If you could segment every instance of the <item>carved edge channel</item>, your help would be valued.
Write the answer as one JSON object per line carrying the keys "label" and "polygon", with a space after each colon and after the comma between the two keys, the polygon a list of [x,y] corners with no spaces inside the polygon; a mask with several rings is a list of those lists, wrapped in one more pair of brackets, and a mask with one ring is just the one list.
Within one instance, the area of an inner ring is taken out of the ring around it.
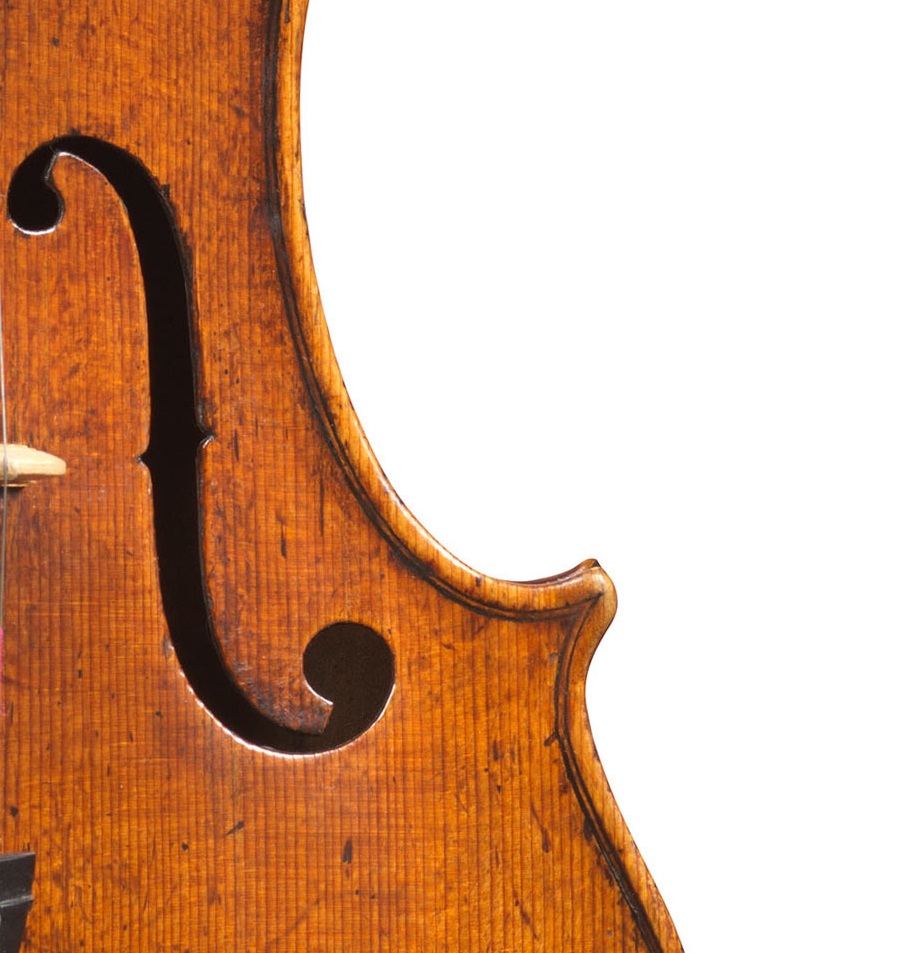
{"label": "carved edge channel", "polygon": [[587,605],[569,633],[561,653],[555,694],[556,732],[567,773],[586,819],[585,834],[593,838],[609,871],[633,913],[637,928],[650,953],[683,953],[683,948],[665,904],[626,824],[606,777],[594,744],[585,697],[586,679],[591,660],[616,611],[616,600],[602,596]]}
{"label": "carved edge channel", "polygon": [[402,502],[378,462],[350,402],[335,355],[324,316],[311,254],[304,201],[300,141],[300,75],[307,0],[273,0],[270,11],[264,98],[268,194],[273,197],[272,232],[288,318],[305,382],[328,440],[360,504],[401,558],[447,596],[488,615],[520,619],[566,614],[572,616],[572,628],[560,658],[555,696],[557,733],[568,776],[586,817],[586,832],[594,838],[602,858],[632,910],[640,932],[651,953],[682,953],[682,947],[666,908],[628,830],[607,781],[593,742],[585,700],[585,681],[591,658],[614,616],[618,599],[612,582],[595,560],[588,560],[573,569],[543,580],[512,582],[478,574],[435,540]]}
{"label": "carved edge channel", "polygon": [[526,582],[506,581],[475,572],[436,541],[406,507],[384,473],[366,437],[346,391],[325,321],[312,259],[304,203],[300,141],[300,71],[307,3],[272,0],[266,52],[267,69],[264,81],[266,164],[269,179],[267,193],[272,199],[271,228],[287,315],[303,378],[331,448],[341,466],[360,505],[404,562],[447,596],[483,613],[518,619],[569,612],[575,606],[603,597],[613,597],[613,586],[592,559],[550,578]]}

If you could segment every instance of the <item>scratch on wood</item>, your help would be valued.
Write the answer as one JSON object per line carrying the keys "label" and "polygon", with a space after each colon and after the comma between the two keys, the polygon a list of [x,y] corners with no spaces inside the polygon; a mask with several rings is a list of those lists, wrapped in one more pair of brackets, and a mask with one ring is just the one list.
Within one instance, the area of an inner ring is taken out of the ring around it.
{"label": "scratch on wood", "polygon": [[551,844],[548,830],[542,823],[532,800],[530,807],[530,812],[542,835],[542,850],[545,852],[550,852],[551,848]]}

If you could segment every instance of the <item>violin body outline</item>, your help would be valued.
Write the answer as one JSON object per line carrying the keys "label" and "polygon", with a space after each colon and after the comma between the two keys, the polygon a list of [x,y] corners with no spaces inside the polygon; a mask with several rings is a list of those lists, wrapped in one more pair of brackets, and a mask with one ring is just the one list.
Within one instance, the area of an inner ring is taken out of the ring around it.
{"label": "violin body outline", "polygon": [[[36,949],[517,950],[681,950],[671,921],[623,823],[594,751],[584,701],[584,674],[617,603],[609,579],[594,562],[534,584],[505,582],[477,574],[450,555],[418,525],[385,478],[351,408],[326,331],[304,223],[298,135],[298,80],[306,4],[234,0],[224,11],[196,1],[153,14],[142,3],[59,6],[29,2],[5,13],[3,189],[29,154],[68,135],[105,143],[142,164],[171,210],[186,283],[198,428],[211,434],[198,459],[199,540],[192,540],[221,661],[241,697],[290,731],[322,735],[330,704],[304,683],[304,654],[315,634],[348,625],[379,634],[393,653],[393,686],[372,722],[329,751],[292,749],[227,728],[198,698],[177,654],[144,456],[151,441],[151,378],[140,230],[111,181],[90,161],[62,153],[51,172],[65,208],[56,227],[38,235],[4,223],[2,273],[14,437],[62,451],[72,469],[65,482],[24,492],[10,504],[9,634],[4,671],[2,849],[36,851],[35,902],[24,943]],[[49,386],[28,391],[40,369]]]}

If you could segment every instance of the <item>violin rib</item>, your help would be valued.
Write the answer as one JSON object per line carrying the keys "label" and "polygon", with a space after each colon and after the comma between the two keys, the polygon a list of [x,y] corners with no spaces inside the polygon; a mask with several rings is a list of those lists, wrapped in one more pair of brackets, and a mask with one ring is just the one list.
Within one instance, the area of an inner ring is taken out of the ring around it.
{"label": "violin rib", "polygon": [[592,741],[584,695],[587,666],[617,607],[613,584],[593,560],[550,579],[521,583],[479,575],[442,548],[413,517],[384,476],[349,402],[323,316],[303,213],[298,98],[306,3],[272,0],[94,1],[25,0],[3,11],[5,56],[0,62],[0,184],[10,216],[0,231],[0,260],[13,441],[41,446],[67,460],[67,475],[26,488],[8,503],[11,541],[0,735],[3,757],[0,851],[36,853],[35,901],[26,926],[25,949],[374,952],[681,953],[673,925],[612,797]]}

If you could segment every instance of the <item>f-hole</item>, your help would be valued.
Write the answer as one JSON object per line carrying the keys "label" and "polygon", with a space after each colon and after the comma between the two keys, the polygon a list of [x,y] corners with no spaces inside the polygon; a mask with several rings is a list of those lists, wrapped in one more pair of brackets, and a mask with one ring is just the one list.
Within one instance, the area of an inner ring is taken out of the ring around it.
{"label": "f-hole", "polygon": [[[377,720],[390,698],[394,677],[393,655],[386,641],[377,632],[356,623],[341,623],[325,628],[308,644],[304,659],[305,675],[313,688],[334,704],[329,723],[322,735],[308,735],[276,724],[252,705],[225,668],[216,644],[203,581],[199,540],[197,452],[211,436],[197,414],[189,258],[182,246],[167,195],[138,160],[118,147],[91,137],[67,136],[39,147],[20,164],[9,185],[8,209],[11,220],[24,232],[39,233],[54,230],[64,214],[64,202],[50,180],[55,159],[63,153],[78,157],[98,170],[117,191],[128,213],[142,270],[147,309],[150,375],[150,443],[142,458],[151,473],[155,532],[161,594],[168,628],[180,663],[196,695],[228,730],[253,745],[291,753],[323,752],[351,741]],[[356,688],[354,678],[364,678],[363,686]]]}

